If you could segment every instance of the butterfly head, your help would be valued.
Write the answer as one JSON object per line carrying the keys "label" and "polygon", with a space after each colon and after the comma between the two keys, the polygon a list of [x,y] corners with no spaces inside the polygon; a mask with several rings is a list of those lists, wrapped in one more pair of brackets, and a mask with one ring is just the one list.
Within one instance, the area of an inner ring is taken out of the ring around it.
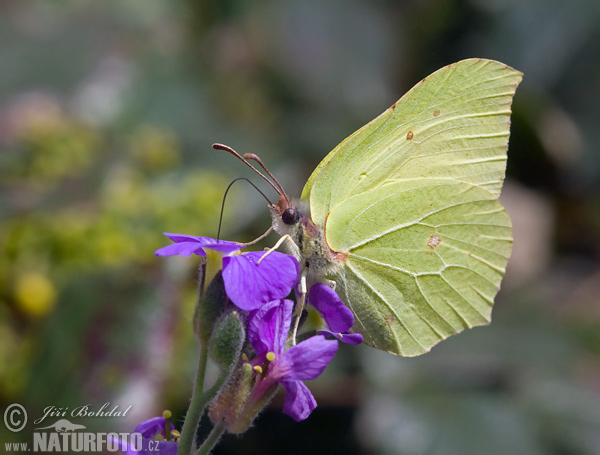
{"label": "butterfly head", "polygon": [[[296,257],[305,258],[309,256],[322,255],[327,252],[331,253],[324,241],[323,230],[312,223],[309,209],[304,201],[291,200],[284,190],[282,186],[268,169],[257,155],[248,152],[242,156],[230,147],[223,144],[215,143],[212,148],[226,151],[242,161],[267,182],[279,195],[277,204],[268,203],[271,212],[273,229],[280,235],[288,235],[296,245]],[[270,178],[266,176],[250,163],[250,161],[256,162]]]}
{"label": "butterfly head", "polygon": [[292,207],[288,207],[290,208],[285,209],[281,215],[281,218],[284,224],[289,225],[293,225],[297,223],[299,221],[300,217],[299,211]]}
{"label": "butterfly head", "polygon": [[277,203],[270,206],[273,229],[282,236],[288,234],[294,238],[298,229],[307,222],[305,214],[308,212],[300,201],[290,200],[281,195]]}
{"label": "butterfly head", "polygon": [[305,200],[288,200],[281,196],[277,204],[271,205],[272,227],[280,236],[289,235],[295,247],[290,248],[288,243],[288,252],[293,255],[299,260],[301,269],[308,269],[308,284],[321,282],[324,277],[334,274],[344,265],[347,255],[342,253],[337,253],[331,250],[327,244],[324,230],[312,222],[308,205]]}
{"label": "butterfly head", "polygon": [[279,198],[277,205],[273,207],[274,210],[277,214],[283,224],[290,226],[297,224],[300,220],[301,216],[301,211],[287,198],[283,194]]}

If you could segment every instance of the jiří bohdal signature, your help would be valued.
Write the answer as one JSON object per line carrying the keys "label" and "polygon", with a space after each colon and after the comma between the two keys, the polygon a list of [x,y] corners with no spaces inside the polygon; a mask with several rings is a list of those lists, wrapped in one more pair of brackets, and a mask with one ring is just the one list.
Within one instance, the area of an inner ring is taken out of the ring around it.
{"label": "ji\u0159\u00ed bohdal signature", "polygon": [[37,425],[41,424],[46,418],[59,417],[57,418],[70,416],[71,417],[125,417],[130,409],[132,408],[132,405],[121,411],[118,404],[111,407],[111,403],[109,402],[103,404],[100,408],[94,409],[91,404],[76,407],[72,409],[65,407],[49,406],[43,409],[43,416],[35,420],[33,423]]}

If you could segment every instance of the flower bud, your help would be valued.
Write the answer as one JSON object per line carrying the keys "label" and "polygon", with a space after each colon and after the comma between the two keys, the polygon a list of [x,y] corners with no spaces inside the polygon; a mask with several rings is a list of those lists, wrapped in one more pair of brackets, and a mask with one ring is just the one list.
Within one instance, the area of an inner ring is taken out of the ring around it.
{"label": "flower bud", "polygon": [[231,405],[227,414],[224,419],[226,424],[230,425],[239,420],[248,398],[253,382],[253,377],[254,371],[252,367],[249,363],[243,363],[241,377],[236,392],[233,396],[231,401]]}
{"label": "flower bud", "polygon": [[229,313],[219,320],[210,339],[209,350],[209,354],[214,361],[224,370],[228,371],[233,365],[237,363],[245,340],[245,330],[237,312],[234,311]]}
{"label": "flower bud", "polygon": [[[193,320],[194,331],[203,345],[207,344],[210,338],[217,320],[221,315],[226,305],[228,299],[226,294],[221,270],[212,279],[204,294],[200,288],[200,296],[196,305]],[[202,281],[200,284],[202,288]]]}
{"label": "flower bud", "polygon": [[235,413],[238,408],[243,407],[248,395],[250,389],[253,373],[252,366],[248,363],[244,362],[237,367],[232,373],[215,398],[210,404],[208,414],[210,419],[214,424],[223,420],[232,412]]}
{"label": "flower bud", "polygon": [[[254,420],[265,406],[266,406],[278,390],[278,384],[274,384],[265,391],[255,402],[253,399],[252,394],[246,402],[244,407],[241,411],[235,415],[236,419],[231,421],[227,418],[226,422],[228,431],[233,434],[241,434],[248,430],[248,429],[252,424]],[[231,412],[228,417],[232,417]]]}

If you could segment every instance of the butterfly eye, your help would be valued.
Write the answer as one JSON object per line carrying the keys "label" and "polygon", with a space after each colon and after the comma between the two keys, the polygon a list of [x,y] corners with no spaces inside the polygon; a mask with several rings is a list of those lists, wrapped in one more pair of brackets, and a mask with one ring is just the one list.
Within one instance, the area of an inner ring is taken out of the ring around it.
{"label": "butterfly eye", "polygon": [[297,210],[293,208],[286,208],[288,209],[284,210],[281,216],[283,222],[287,225],[291,225],[297,223],[299,219],[299,214]]}

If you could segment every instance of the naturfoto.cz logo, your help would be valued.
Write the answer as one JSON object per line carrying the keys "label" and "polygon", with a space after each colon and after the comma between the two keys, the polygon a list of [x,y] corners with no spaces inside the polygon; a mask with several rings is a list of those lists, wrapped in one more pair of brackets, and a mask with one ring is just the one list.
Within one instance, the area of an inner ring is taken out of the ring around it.
{"label": "naturfoto.cz logo", "polygon": [[[141,433],[99,433],[85,432],[86,426],[72,422],[64,417],[50,424],[34,428],[32,443],[14,442],[4,442],[5,453],[28,452],[111,452],[132,450],[138,452],[144,450],[151,452],[159,449],[157,444],[145,444]],[[23,430],[28,420],[27,412],[22,405],[15,403],[7,407],[4,413],[4,424],[9,431],[16,432]],[[93,417],[118,416],[124,416],[131,406],[124,411],[118,411],[118,406],[108,410],[110,403],[106,403],[98,411],[91,410],[89,405],[84,406],[73,409],[72,415]],[[34,420],[34,424],[39,425],[48,417],[66,416],[69,408],[57,408],[52,406],[46,408],[42,417]]]}
{"label": "naturfoto.cz logo", "polygon": [[125,444],[132,450],[138,452],[142,450],[143,446],[143,438],[141,433],[99,433],[77,432],[77,430],[66,430],[59,432],[57,424],[63,425],[67,424],[74,425],[67,420],[61,420],[54,425],[55,432],[33,432],[33,452],[115,452],[122,449]]}

